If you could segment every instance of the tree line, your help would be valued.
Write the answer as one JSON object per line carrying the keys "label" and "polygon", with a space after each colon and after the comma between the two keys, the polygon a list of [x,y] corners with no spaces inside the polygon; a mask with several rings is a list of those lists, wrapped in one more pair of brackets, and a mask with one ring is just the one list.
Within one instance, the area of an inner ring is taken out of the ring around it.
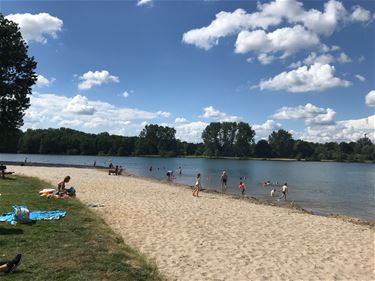
{"label": "tree line", "polygon": [[227,157],[250,158],[280,158],[301,159],[317,161],[324,160],[359,162],[369,161],[375,163],[375,146],[368,137],[364,137],[354,142],[340,142],[316,143],[293,139],[292,134],[282,129],[271,133],[267,140],[263,139],[255,142],[255,132],[248,123],[241,122],[212,122],[202,132],[202,143],[190,143],[176,139],[176,132],[174,128],[152,124],[146,125],[138,136],[131,137],[112,135],[106,133],[90,134],[67,128],[51,129],[29,129],[24,132],[18,129],[10,130],[0,135],[0,153],[54,154],[75,155],[106,155],[129,156],[159,156],[168,157],[180,156]]}

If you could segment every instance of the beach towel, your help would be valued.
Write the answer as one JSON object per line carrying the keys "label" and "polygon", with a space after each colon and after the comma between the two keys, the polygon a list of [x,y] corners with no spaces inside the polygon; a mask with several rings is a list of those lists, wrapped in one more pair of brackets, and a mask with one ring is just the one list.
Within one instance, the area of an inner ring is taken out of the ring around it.
{"label": "beach towel", "polygon": [[[19,220],[16,215],[15,211],[8,213],[7,213],[0,215],[0,222],[6,222],[10,223],[14,225],[18,222],[23,222],[25,223],[34,221],[39,220],[58,220],[66,215],[66,212],[61,210],[54,210],[52,211],[35,211],[29,212],[28,217],[28,221],[23,220]],[[25,208],[25,206],[14,206],[16,211],[17,207],[21,207]]]}

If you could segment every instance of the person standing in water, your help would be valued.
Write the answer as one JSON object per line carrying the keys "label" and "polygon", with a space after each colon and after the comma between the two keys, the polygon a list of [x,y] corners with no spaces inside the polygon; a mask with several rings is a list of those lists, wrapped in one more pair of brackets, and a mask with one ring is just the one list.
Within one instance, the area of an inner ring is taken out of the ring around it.
{"label": "person standing in water", "polygon": [[288,187],[287,183],[284,183],[283,187],[282,185],[282,194],[283,194],[281,198],[279,199],[284,198],[285,202],[287,199]]}
{"label": "person standing in water", "polygon": [[241,189],[241,194],[244,198],[245,192],[246,187],[244,183],[245,182],[240,181],[239,186],[240,191]]}
{"label": "person standing in water", "polygon": [[223,170],[221,177],[221,185],[222,193],[226,193],[227,185],[227,181],[228,177],[225,170],[224,172]]}
{"label": "person standing in water", "polygon": [[179,168],[179,175],[182,175],[182,169],[180,165]]}
{"label": "person standing in water", "polygon": [[202,174],[198,173],[196,179],[195,187],[193,191],[193,194],[191,194],[195,197],[199,197],[198,194],[201,188],[201,175]]}

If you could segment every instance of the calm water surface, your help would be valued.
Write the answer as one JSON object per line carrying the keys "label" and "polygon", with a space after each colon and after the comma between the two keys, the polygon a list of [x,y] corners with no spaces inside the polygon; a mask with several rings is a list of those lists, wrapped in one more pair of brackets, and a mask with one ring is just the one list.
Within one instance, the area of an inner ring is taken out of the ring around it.
{"label": "calm water surface", "polygon": [[[295,202],[304,208],[318,214],[341,214],[375,221],[375,164],[347,163],[321,162],[277,161],[237,160],[206,159],[194,158],[168,158],[79,156],[44,155],[6,154],[0,154],[0,161],[24,161],[26,156],[29,161],[43,163],[78,164],[91,165],[96,161],[97,165],[107,166],[110,159],[115,165],[122,165],[130,174],[161,179],[166,179],[166,173],[169,169],[174,171],[176,182],[191,185],[195,183],[195,177],[198,172],[202,174],[202,183],[204,188],[220,190],[220,176],[222,171],[226,169],[228,176],[228,193],[239,194],[238,185],[241,177],[245,179],[247,187],[246,193],[261,200],[271,200],[277,202],[277,198],[270,198],[270,188],[264,188],[261,183],[267,180],[280,183],[288,182],[289,190],[288,199]],[[178,167],[182,167],[182,175],[178,174]],[[151,165],[153,167],[152,172],[148,171]]]}

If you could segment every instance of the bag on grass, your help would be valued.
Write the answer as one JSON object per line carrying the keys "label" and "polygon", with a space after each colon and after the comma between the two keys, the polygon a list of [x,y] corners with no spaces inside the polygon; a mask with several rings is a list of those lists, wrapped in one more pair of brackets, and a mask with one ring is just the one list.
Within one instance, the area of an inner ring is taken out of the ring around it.
{"label": "bag on grass", "polygon": [[29,209],[25,206],[13,206],[14,215],[15,219],[16,222],[25,223],[29,223],[31,222],[30,217],[30,213]]}

